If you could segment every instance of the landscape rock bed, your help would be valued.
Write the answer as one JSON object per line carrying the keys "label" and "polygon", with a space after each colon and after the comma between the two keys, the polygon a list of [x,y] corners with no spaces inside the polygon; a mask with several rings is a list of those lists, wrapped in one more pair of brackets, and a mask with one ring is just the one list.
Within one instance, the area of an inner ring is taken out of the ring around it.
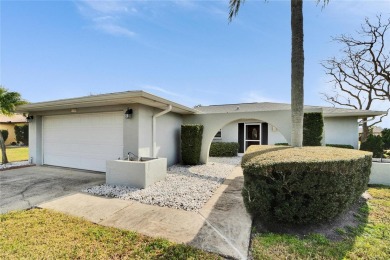
{"label": "landscape rock bed", "polygon": [[17,162],[12,162],[5,164],[0,164],[0,171],[5,170],[7,170],[13,168],[18,168],[25,167],[33,165],[31,164],[27,161],[19,161]]}
{"label": "landscape rock bed", "polygon": [[126,200],[135,200],[145,204],[162,206],[190,211],[197,211],[202,208],[204,204],[208,201],[218,187],[223,183],[225,179],[240,162],[242,157],[221,158],[211,157],[208,163],[204,165],[189,166],[179,165],[174,165],[168,168],[167,175],[165,179],[154,184],[144,189],[140,189],[123,186],[111,186],[105,184],[88,188],[82,191],[97,195],[109,197],[114,197]]}

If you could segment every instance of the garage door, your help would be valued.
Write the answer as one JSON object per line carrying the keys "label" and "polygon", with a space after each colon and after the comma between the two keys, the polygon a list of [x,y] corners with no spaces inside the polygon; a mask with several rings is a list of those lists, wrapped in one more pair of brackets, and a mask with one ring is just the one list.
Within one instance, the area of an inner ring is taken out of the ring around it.
{"label": "garage door", "polygon": [[99,113],[56,116],[49,116],[43,117],[43,158],[44,164],[58,166],[106,172],[106,160],[113,160],[123,156],[123,113],[119,112],[112,112],[108,113]]}

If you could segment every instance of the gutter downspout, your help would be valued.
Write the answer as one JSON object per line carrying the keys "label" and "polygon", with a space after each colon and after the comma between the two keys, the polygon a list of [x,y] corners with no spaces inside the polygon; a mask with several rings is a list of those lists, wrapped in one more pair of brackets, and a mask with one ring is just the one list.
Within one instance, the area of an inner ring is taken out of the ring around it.
{"label": "gutter downspout", "polygon": [[156,157],[156,118],[161,116],[171,111],[172,109],[172,105],[168,105],[168,108],[166,110],[162,111],[159,113],[152,116],[152,157]]}

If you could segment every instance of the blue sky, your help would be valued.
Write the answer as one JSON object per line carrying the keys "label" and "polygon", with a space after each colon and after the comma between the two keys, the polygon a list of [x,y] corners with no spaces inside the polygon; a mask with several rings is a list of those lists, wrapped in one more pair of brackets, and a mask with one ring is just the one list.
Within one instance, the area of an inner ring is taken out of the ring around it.
{"label": "blue sky", "polygon": [[[227,18],[228,10],[228,0],[208,1],[194,0],[162,1],[94,1],[90,0],[70,1],[12,1],[2,0],[1,5],[1,45],[0,84],[11,90],[20,92],[25,99],[34,102],[130,90],[144,90],[188,106],[263,101],[290,102],[290,1],[247,1],[242,7],[237,18],[230,23]],[[319,62],[330,57],[339,55],[340,46],[331,41],[331,37],[344,33],[353,34],[358,30],[366,17],[374,19],[376,14],[382,13],[386,17],[390,17],[390,1],[357,0],[349,1],[331,0],[325,8],[316,5],[315,1],[304,1],[305,65],[305,105],[327,105],[320,93],[329,90],[330,84]],[[381,125],[390,128],[390,118]],[[382,104],[375,108],[382,111],[386,106]]]}

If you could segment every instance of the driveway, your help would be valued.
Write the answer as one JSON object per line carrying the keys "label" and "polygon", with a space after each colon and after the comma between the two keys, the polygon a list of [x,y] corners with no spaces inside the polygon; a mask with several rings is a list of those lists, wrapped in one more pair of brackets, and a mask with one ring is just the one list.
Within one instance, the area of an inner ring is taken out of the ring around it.
{"label": "driveway", "polygon": [[83,188],[100,184],[105,183],[105,174],[101,173],[62,168],[43,166],[30,167],[0,171],[0,215],[11,210],[16,210],[27,209],[41,203],[66,195],[81,191]]}

